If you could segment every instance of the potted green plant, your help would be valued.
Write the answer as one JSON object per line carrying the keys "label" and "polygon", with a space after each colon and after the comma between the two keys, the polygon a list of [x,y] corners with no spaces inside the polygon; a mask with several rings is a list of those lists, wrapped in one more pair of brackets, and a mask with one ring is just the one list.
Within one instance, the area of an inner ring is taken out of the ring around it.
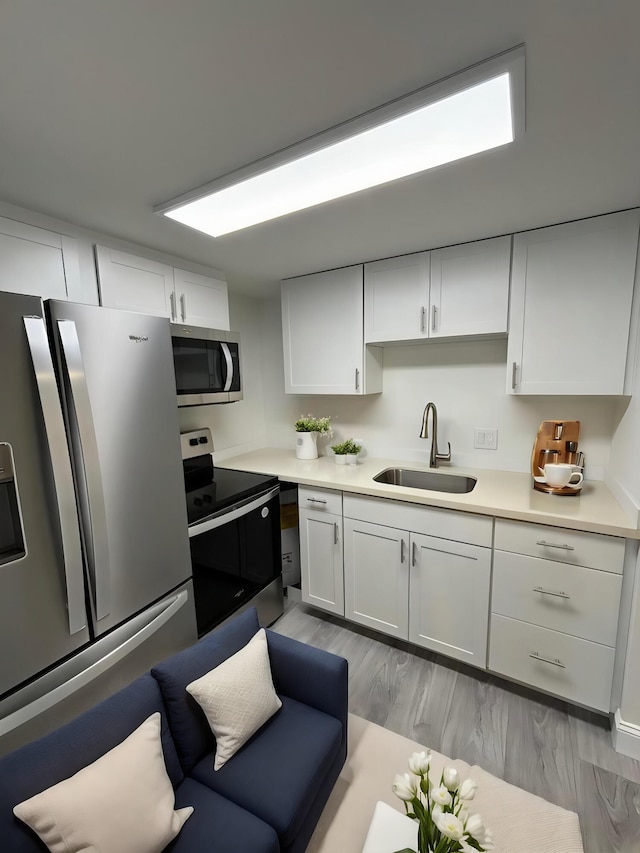
{"label": "potted green plant", "polygon": [[296,457],[299,459],[315,459],[318,457],[317,442],[318,435],[332,436],[332,432],[330,420],[330,417],[324,417],[316,418],[311,415],[303,415],[294,424],[297,435],[296,438]]}
{"label": "potted green plant", "polygon": [[357,444],[353,439],[349,438],[343,442],[332,446],[331,449],[334,451],[336,464],[357,464],[357,456],[360,452],[362,448],[361,445]]}

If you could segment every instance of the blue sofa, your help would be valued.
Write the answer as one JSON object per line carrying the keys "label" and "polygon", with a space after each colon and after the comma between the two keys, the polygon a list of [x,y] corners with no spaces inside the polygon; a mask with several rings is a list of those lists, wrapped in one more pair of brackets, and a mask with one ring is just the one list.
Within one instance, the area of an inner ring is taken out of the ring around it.
{"label": "blue sofa", "polygon": [[165,850],[169,853],[303,853],[346,758],[348,697],[346,660],[267,630],[268,649],[274,685],[283,706],[217,773],[212,770],[215,741],[201,709],[184,688],[189,682],[201,676],[243,647],[259,628],[256,610],[252,608],[184,651],[164,661],[124,689],[54,732],[0,759],[0,849],[5,853],[43,853],[46,849],[34,833],[11,813],[13,806],[73,774],[114,747],[157,710],[161,712],[164,759],[176,796],[176,808],[193,805],[194,811],[175,840]]}

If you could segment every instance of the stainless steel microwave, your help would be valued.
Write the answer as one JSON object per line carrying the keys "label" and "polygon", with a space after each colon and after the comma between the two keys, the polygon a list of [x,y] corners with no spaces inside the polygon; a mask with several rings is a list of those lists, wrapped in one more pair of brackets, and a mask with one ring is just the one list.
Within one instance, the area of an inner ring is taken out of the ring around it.
{"label": "stainless steel microwave", "polygon": [[234,402],[243,398],[240,370],[239,337],[237,333],[176,324],[171,324],[171,331],[178,406],[183,407]]}

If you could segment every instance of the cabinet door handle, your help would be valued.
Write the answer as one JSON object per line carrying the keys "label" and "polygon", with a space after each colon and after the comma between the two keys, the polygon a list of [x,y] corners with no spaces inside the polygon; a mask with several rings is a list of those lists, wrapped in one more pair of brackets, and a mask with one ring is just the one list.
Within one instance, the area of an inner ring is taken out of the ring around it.
{"label": "cabinet door handle", "polygon": [[404,564],[405,558],[404,552],[405,548],[405,544],[404,539],[400,539],[400,562]]}
{"label": "cabinet door handle", "polygon": [[415,567],[417,563],[417,547],[415,542],[413,542],[412,547],[412,565]]}
{"label": "cabinet door handle", "polygon": [[338,522],[334,523],[334,544],[338,544]]}
{"label": "cabinet door handle", "polygon": [[574,551],[575,549],[574,547],[567,544],[556,544],[548,542],[544,540],[540,540],[535,542],[537,543],[535,544],[546,547],[556,548],[568,551]]}
{"label": "cabinet door handle", "polygon": [[185,322],[186,320],[187,315],[186,308],[186,298],[185,294],[181,294],[180,299],[181,311],[182,321]]}
{"label": "cabinet door handle", "polygon": [[516,390],[517,380],[517,362],[514,361],[512,364],[512,373],[511,386],[512,390]]}
{"label": "cabinet door handle", "polygon": [[422,305],[420,315],[421,313],[420,326],[420,332],[423,333],[425,332],[426,314],[426,308]]}
{"label": "cabinet door handle", "polygon": [[541,587],[532,588],[534,592],[542,594],[562,598],[570,601],[570,596],[563,591],[558,592],[547,590]]}
{"label": "cabinet door handle", "polygon": [[177,321],[177,317],[176,298],[175,292],[171,292],[170,297],[170,305],[171,321]]}
{"label": "cabinet door handle", "polygon": [[436,331],[437,323],[437,313],[438,309],[436,305],[432,305],[432,316],[431,329],[432,331]]}
{"label": "cabinet door handle", "polygon": [[552,659],[547,658],[540,656],[538,652],[535,652],[528,655],[532,659],[552,665],[561,668],[567,668],[558,658]]}
{"label": "cabinet door handle", "polygon": [[307,500],[309,502],[323,504],[327,504],[327,500],[310,497],[308,497]]}
{"label": "cabinet door handle", "polygon": [[358,368],[356,368],[355,371],[355,391],[359,390],[359,376],[360,372]]}

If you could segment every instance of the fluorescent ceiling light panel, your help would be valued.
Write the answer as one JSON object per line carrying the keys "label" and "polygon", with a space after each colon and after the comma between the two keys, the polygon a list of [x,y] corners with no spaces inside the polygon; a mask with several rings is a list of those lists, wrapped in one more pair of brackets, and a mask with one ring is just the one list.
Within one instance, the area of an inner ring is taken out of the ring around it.
{"label": "fluorescent ceiling light panel", "polygon": [[[233,175],[187,195],[156,209],[173,219],[215,237],[357,192],[511,143],[516,136],[518,112],[514,107],[514,91],[523,88],[513,81],[513,71],[509,68],[498,73],[492,67],[490,76],[483,79],[478,65],[472,70],[473,84],[461,80],[462,74],[444,81],[444,91],[454,89],[452,94],[440,96],[443,85],[427,88],[437,90],[425,105],[424,89],[421,93],[422,106],[415,108],[415,94],[364,116],[365,121],[356,119],[334,129],[343,136],[346,128],[351,135],[318,148],[319,139],[337,135],[330,131],[264,160]],[[357,133],[352,127],[363,123],[369,126]],[[398,114],[398,106],[409,100],[404,113]],[[396,116],[385,121],[389,111]],[[281,161],[268,169],[275,158]],[[379,123],[370,126],[376,115]],[[310,153],[299,153],[311,147]]]}

